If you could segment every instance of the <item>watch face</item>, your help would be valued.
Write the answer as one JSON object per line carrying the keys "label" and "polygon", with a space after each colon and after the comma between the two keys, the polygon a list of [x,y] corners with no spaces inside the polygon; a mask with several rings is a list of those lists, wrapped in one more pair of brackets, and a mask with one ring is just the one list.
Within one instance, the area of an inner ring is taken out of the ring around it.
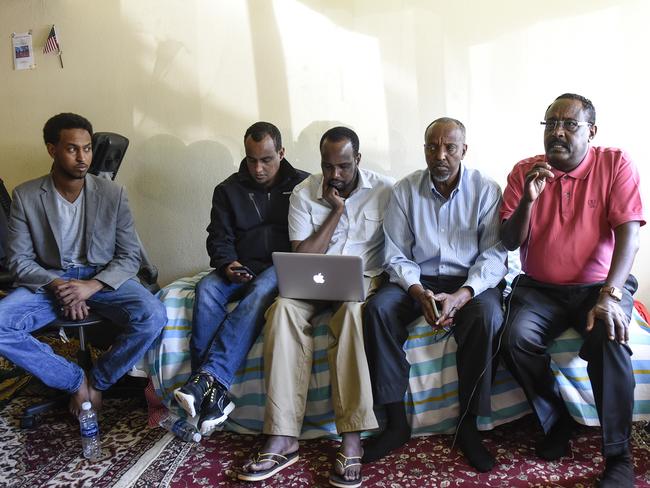
{"label": "watch face", "polygon": [[618,301],[622,301],[622,292],[621,290],[617,288],[612,286],[613,287],[605,287],[601,288],[601,293],[606,293],[613,298]]}

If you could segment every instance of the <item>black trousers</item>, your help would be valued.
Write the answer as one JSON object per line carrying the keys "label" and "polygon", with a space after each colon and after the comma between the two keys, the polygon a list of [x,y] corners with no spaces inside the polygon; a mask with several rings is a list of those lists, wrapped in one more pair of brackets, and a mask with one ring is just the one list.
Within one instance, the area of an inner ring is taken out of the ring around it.
{"label": "black trousers", "polygon": [[[381,288],[367,303],[364,312],[364,343],[369,366],[375,404],[385,404],[403,401],[408,385],[410,367],[403,347],[408,335],[407,326],[422,313],[419,302],[413,299],[398,285],[390,283]],[[491,288],[473,298],[456,313],[453,332],[458,345],[456,360],[458,375],[459,400],[461,412],[469,411],[473,415],[491,415],[490,397],[493,365],[494,342],[503,321],[502,302],[502,291],[497,288]],[[465,281],[465,277],[421,276],[421,284],[434,292],[454,293]]]}
{"label": "black trousers", "polygon": [[[631,431],[635,384],[630,356],[632,352],[628,345],[609,340],[605,325],[598,320],[590,334],[585,331],[587,314],[596,303],[602,283],[586,285],[555,285],[539,282],[521,274],[513,285],[513,291],[509,297],[502,349],[506,364],[524,390],[545,432],[549,430],[566,408],[550,366],[550,358],[547,352],[548,345],[569,327],[573,327],[585,338],[579,356],[589,363],[587,368],[602,429],[603,455],[608,456],[620,454],[627,450]],[[621,306],[627,317],[631,317],[633,302],[632,294],[637,290],[637,281],[631,274],[625,285]]]}

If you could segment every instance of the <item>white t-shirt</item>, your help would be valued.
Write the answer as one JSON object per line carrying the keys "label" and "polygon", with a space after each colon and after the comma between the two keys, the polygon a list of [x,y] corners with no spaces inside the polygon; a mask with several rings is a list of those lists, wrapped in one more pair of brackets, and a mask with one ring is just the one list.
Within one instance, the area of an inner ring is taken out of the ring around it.
{"label": "white t-shirt", "polygon": [[83,189],[80,194],[74,202],[69,202],[57,192],[56,218],[60,232],[61,252],[64,269],[71,267],[86,265],[85,220],[85,200]]}

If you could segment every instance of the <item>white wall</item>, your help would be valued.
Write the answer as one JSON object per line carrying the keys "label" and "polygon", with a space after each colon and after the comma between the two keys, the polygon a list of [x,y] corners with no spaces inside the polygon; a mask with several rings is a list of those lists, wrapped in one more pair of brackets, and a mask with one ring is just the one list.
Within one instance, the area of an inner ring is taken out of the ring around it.
{"label": "white wall", "polygon": [[[130,137],[131,145],[117,179],[128,188],[139,231],[165,283],[208,266],[204,243],[213,186],[235,170],[243,154],[241,139],[247,126],[259,119],[272,121],[282,129],[289,161],[304,169],[319,171],[318,139],[324,130],[336,122],[352,126],[360,135],[364,166],[400,177],[423,166],[422,141],[423,128],[434,118],[445,115],[462,119],[468,127],[468,164],[480,168],[504,185],[507,173],[517,160],[543,151],[541,121],[547,105],[561,92],[578,92],[592,99],[598,111],[598,144],[622,147],[631,153],[640,169],[646,208],[650,209],[649,149],[644,141],[650,104],[645,90],[650,72],[648,59],[650,2],[591,0],[529,2],[520,0],[450,1],[184,0],[3,0],[0,6],[0,30],[7,45],[0,52],[0,107],[0,175],[10,187],[48,171],[49,163],[39,132],[48,116],[61,111],[74,111],[89,117],[97,130],[115,131]],[[10,33],[33,29],[38,69],[31,71],[12,71]],[[642,228],[642,245],[634,270],[641,284],[638,297],[650,304],[650,284],[646,278],[650,257],[649,233]],[[51,23],[59,28],[65,68],[60,69],[56,56],[40,54]]]}

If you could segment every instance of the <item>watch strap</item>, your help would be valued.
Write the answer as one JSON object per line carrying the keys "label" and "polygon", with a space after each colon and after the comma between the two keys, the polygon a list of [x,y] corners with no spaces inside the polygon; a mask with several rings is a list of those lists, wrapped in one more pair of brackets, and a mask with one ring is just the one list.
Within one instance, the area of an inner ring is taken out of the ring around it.
{"label": "watch strap", "polygon": [[621,301],[623,296],[622,290],[621,289],[614,286],[604,286],[600,288],[600,293],[604,293],[608,295],[617,301]]}

